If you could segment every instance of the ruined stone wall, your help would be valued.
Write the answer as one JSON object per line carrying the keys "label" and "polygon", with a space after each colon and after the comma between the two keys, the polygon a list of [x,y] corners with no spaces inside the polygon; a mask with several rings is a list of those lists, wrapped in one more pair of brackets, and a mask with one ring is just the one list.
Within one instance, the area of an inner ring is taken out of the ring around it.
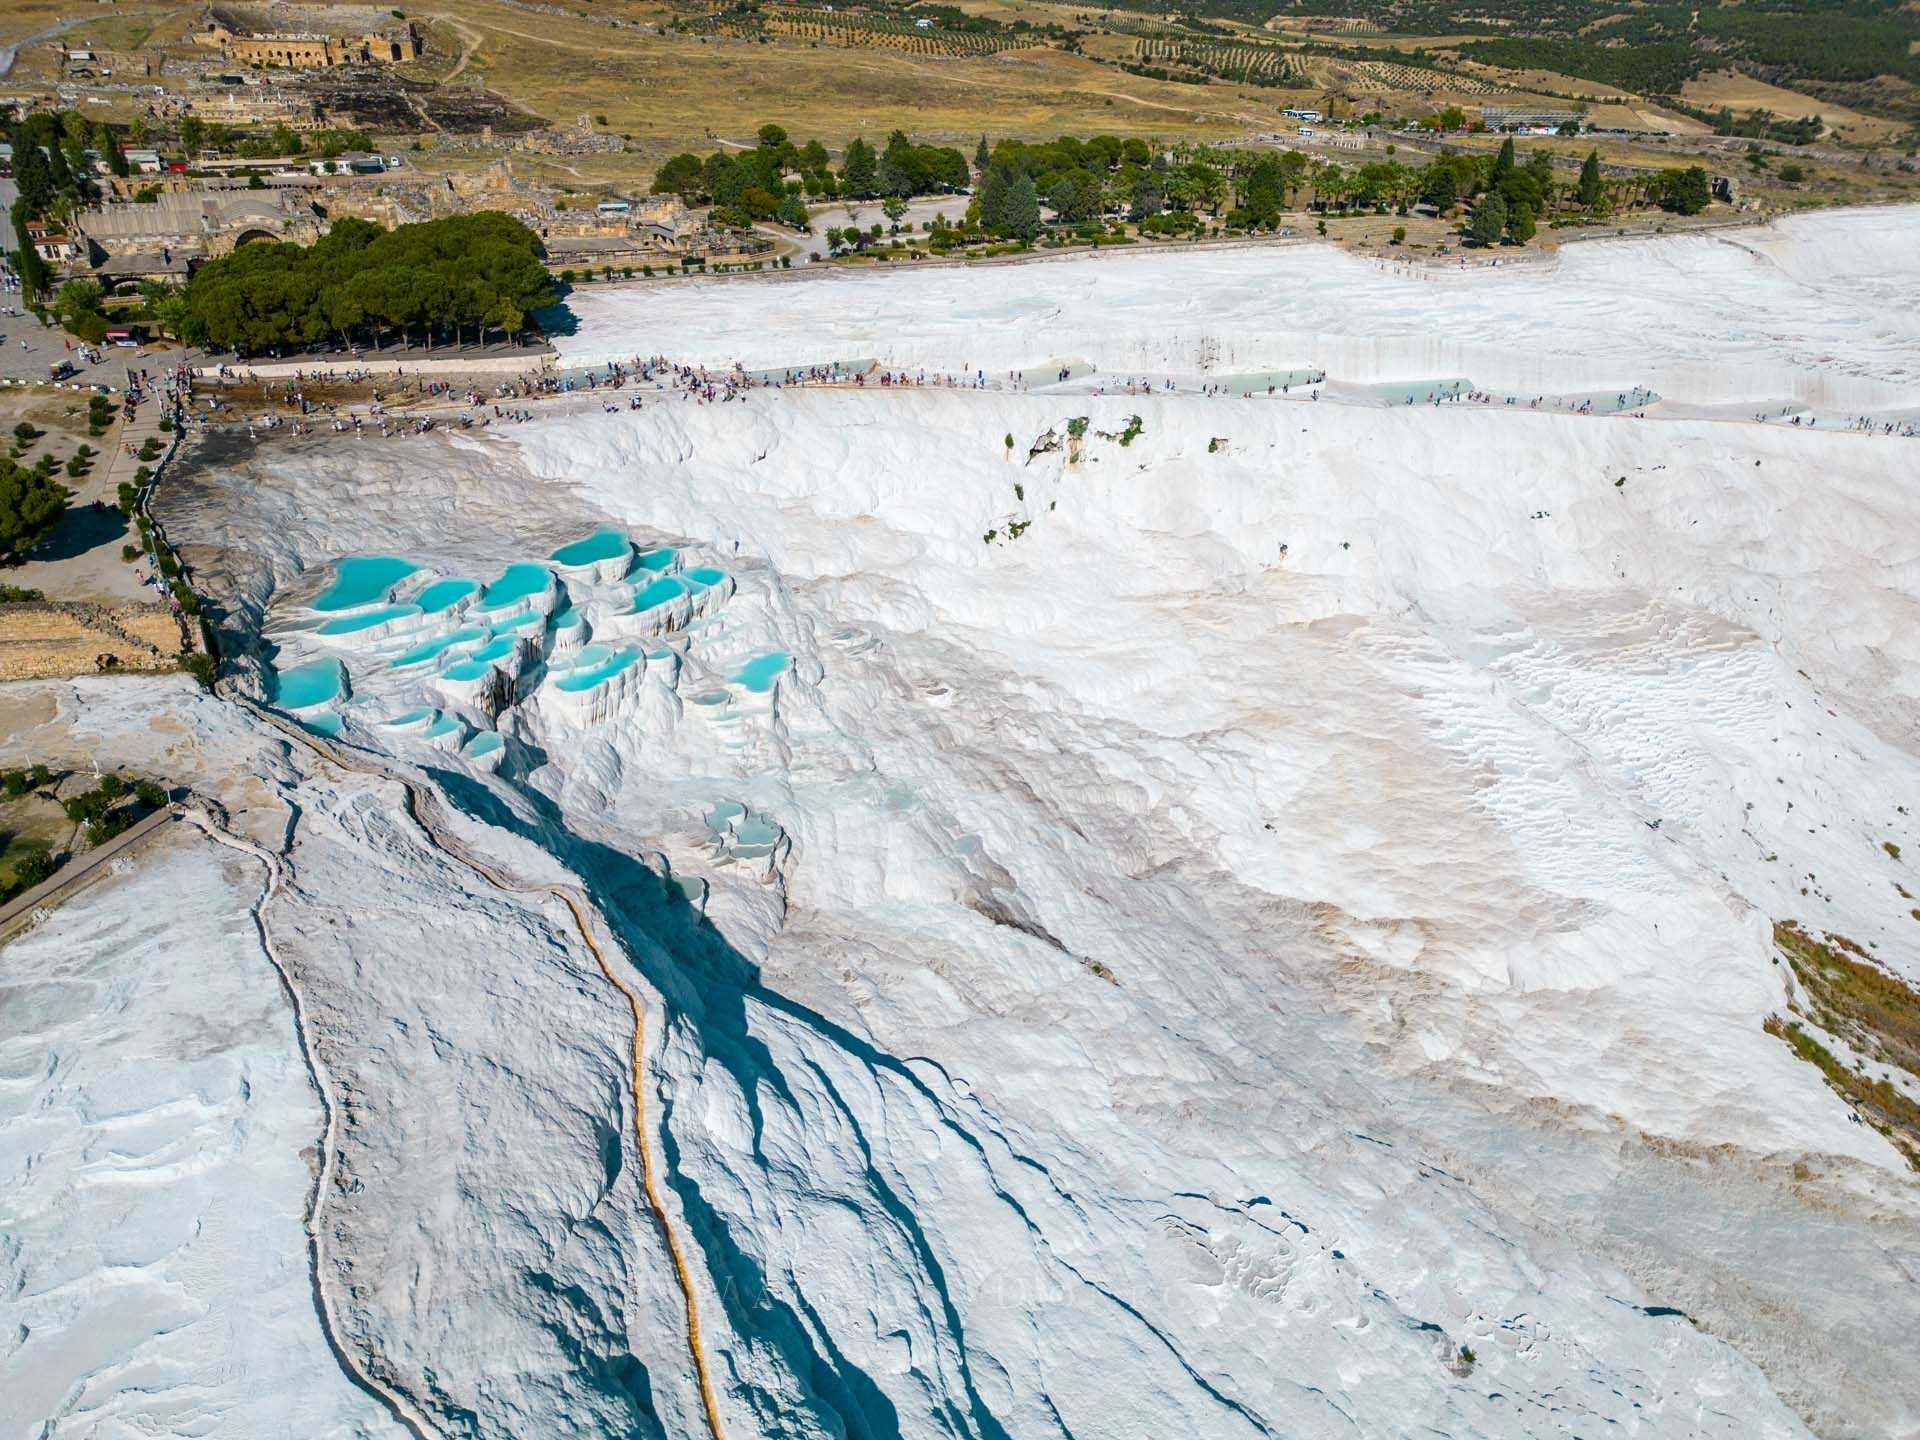
{"label": "ruined stone wall", "polygon": [[150,671],[174,669],[187,644],[181,621],[165,605],[104,606],[84,603],[22,602],[0,605],[0,682],[26,679],[59,678],[121,670]]}

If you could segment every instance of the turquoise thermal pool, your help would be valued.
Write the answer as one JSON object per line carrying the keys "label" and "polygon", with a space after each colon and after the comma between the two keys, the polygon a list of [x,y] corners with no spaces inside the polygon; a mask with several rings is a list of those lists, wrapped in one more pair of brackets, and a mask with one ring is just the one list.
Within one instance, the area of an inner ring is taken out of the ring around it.
{"label": "turquoise thermal pool", "polygon": [[383,723],[390,728],[404,728],[424,721],[437,713],[425,707],[419,707],[387,720]]}
{"label": "turquoise thermal pool", "polygon": [[[616,676],[641,659],[641,654],[638,650],[622,648],[595,657],[558,678],[554,683],[559,690],[570,693],[588,690]],[[582,660],[588,660],[587,651],[582,651]]]}
{"label": "turquoise thermal pool", "polygon": [[588,536],[557,549],[548,557],[556,564],[571,567],[617,558],[627,552],[629,544],[624,534],[614,529],[602,529]]}
{"label": "turquoise thermal pool", "polygon": [[442,674],[448,680],[463,683],[475,682],[485,678],[491,668],[489,664],[472,658],[449,666]]}
{"label": "turquoise thermal pool", "polygon": [[1403,405],[1431,403],[1464,395],[1474,388],[1472,382],[1466,379],[1446,379],[1442,380],[1380,384],[1368,387],[1373,394],[1391,404]]}
{"label": "turquoise thermal pool", "polygon": [[666,571],[673,563],[676,553],[675,549],[668,547],[643,553],[638,557],[637,566],[648,571],[658,573]]}
{"label": "turquoise thermal pool", "polygon": [[299,710],[323,704],[336,698],[341,691],[344,673],[339,661],[330,658],[310,662],[275,674],[272,701],[282,709]]}
{"label": "turquoise thermal pool", "polygon": [[434,582],[426,587],[416,598],[415,602],[423,614],[436,614],[447,609],[478,590],[478,582],[463,578],[446,578]]}
{"label": "turquoise thermal pool", "polygon": [[739,844],[751,846],[772,845],[779,839],[780,832],[774,825],[756,816],[744,816],[733,827],[733,836]]}
{"label": "turquoise thermal pool", "polygon": [[312,608],[324,612],[346,610],[376,603],[387,598],[393,586],[420,567],[410,562],[394,556],[348,557],[338,563],[334,583],[313,602]]}
{"label": "turquoise thermal pool", "polygon": [[705,588],[719,583],[726,578],[725,571],[712,567],[701,567],[685,572],[685,577],[690,584]]}
{"label": "turquoise thermal pool", "polygon": [[487,638],[489,632],[484,627],[468,626],[424,642],[405,652],[390,662],[390,668],[403,668],[424,663],[435,659],[448,649]]}
{"label": "turquoise thermal pool", "polygon": [[764,693],[772,689],[778,677],[789,668],[791,657],[786,651],[774,651],[752,658],[732,678],[734,682],[755,693]]}
{"label": "turquoise thermal pool", "polygon": [[632,613],[640,613],[680,598],[688,593],[687,586],[675,577],[667,576],[653,581],[635,594],[632,606]]}
{"label": "turquoise thermal pool", "polygon": [[551,573],[544,565],[528,562],[508,565],[500,578],[487,587],[480,603],[481,609],[496,610],[512,605],[544,592],[551,578]]}
{"label": "turquoise thermal pool", "polygon": [[404,618],[420,616],[421,608],[414,604],[401,604],[341,616],[323,623],[318,633],[323,636],[337,636],[355,633]]}
{"label": "turquoise thermal pool", "polygon": [[504,744],[503,738],[495,731],[482,731],[475,734],[463,747],[462,753],[469,758],[479,758],[501,749]]}
{"label": "turquoise thermal pool", "polygon": [[1292,370],[1266,371],[1219,376],[1211,381],[1216,387],[1231,393],[1263,393],[1270,388],[1285,392],[1294,387],[1309,387],[1323,382],[1326,378],[1325,372],[1317,369],[1296,369]]}
{"label": "turquoise thermal pool", "polygon": [[513,631],[529,628],[539,623],[543,619],[539,613],[530,609],[518,612],[512,615],[490,621],[491,628],[496,632]]}
{"label": "turquoise thermal pool", "polygon": [[329,710],[317,712],[311,715],[299,717],[299,723],[312,732],[330,737],[337,736],[343,726],[343,717],[336,712]]}
{"label": "turquoise thermal pool", "polygon": [[509,636],[499,636],[474,652],[469,658],[472,663],[489,663],[505,659],[514,652],[517,642]]}
{"label": "turquoise thermal pool", "polygon": [[427,739],[439,739],[451,734],[460,733],[464,728],[461,721],[452,716],[442,715],[424,732]]}

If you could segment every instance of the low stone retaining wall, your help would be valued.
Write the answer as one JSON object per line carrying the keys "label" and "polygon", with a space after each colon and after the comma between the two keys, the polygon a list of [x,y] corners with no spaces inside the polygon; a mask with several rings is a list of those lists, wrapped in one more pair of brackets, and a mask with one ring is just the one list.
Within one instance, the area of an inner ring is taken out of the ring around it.
{"label": "low stone retaining wall", "polygon": [[0,907],[0,938],[31,922],[34,912],[62,901],[99,874],[102,866],[145,840],[179,816],[179,806],[170,804],[139,821],[103,844],[72,859],[41,884]]}

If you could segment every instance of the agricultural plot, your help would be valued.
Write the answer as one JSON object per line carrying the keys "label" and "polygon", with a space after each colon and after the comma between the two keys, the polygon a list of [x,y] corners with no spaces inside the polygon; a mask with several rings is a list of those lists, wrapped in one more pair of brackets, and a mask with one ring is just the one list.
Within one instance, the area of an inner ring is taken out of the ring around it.
{"label": "agricultural plot", "polygon": [[1512,88],[1493,81],[1459,72],[1440,70],[1384,61],[1352,61],[1347,66],[1357,78],[1386,89],[1421,92],[1444,91],[1454,94],[1491,96],[1512,93]]}
{"label": "agricultural plot", "polygon": [[1140,38],[1135,43],[1135,57],[1141,64],[1160,68],[1183,67],[1202,72],[1208,76],[1236,83],[1272,86],[1296,85],[1302,82],[1303,73],[1294,57],[1276,46],[1170,38]]}
{"label": "agricultural plot", "polygon": [[913,20],[866,14],[845,14],[829,11],[791,10],[766,16],[762,23],[767,33],[817,44],[886,49],[932,58],[962,58],[989,55],[1010,49],[1027,47],[1040,42],[1007,34],[942,29],[938,26],[919,26]]}

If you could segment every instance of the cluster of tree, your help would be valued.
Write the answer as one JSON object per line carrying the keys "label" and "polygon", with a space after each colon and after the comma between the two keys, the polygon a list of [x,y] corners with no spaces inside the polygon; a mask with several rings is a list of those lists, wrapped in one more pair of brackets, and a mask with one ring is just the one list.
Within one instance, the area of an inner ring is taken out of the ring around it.
{"label": "cluster of tree", "polygon": [[1168,83],[1178,83],[1203,86],[1209,83],[1211,76],[1205,72],[1176,70],[1144,63],[1123,60],[1116,63],[1118,68],[1127,73]]}
{"label": "cluster of tree", "polygon": [[98,845],[129,828],[145,815],[165,807],[169,800],[165,789],[156,782],[144,779],[131,784],[116,774],[102,774],[96,788],[62,800],[62,808],[69,820],[86,826],[86,838],[91,845]]}
{"label": "cluster of tree", "polygon": [[891,132],[884,150],[876,153],[863,138],[857,137],[846,145],[840,177],[842,193],[853,199],[893,198],[903,200],[919,194],[951,193],[966,188],[972,176],[964,153],[951,147],[914,144],[903,131]]}
{"label": "cluster of tree", "polygon": [[975,153],[976,166],[984,171],[990,163],[1005,162],[1013,165],[1034,178],[1044,192],[1048,177],[1075,169],[1099,175],[1115,174],[1125,165],[1143,167],[1151,164],[1153,149],[1144,139],[1103,134],[1087,139],[1065,136],[1042,142],[1003,140],[989,151],[983,136]]}
{"label": "cluster of tree", "polygon": [[[1537,219],[1554,196],[1550,177],[1538,168],[1539,153],[1524,167],[1511,165],[1510,143],[1502,151],[1469,217],[1467,237],[1481,245],[1497,244],[1504,238],[1522,244],[1535,233]],[[1699,214],[1712,200],[1711,181],[1704,168],[1669,169],[1640,179],[1628,186],[1640,198],[1682,215]],[[1612,201],[1613,192],[1603,177],[1597,152],[1589,152],[1571,194],[1575,202],[1591,212],[1604,213]]]}
{"label": "cluster of tree", "polygon": [[1650,197],[1663,208],[1684,215],[1695,215],[1706,209],[1712,199],[1711,181],[1706,171],[1699,166],[1661,170],[1649,184]]}
{"label": "cluster of tree", "polygon": [[1502,145],[1488,174],[1488,192],[1502,198],[1506,208],[1506,233],[1517,243],[1526,243],[1536,232],[1538,218],[1551,202],[1554,192],[1551,158],[1545,150],[1535,150],[1524,166],[1518,163],[1514,141],[1509,137]]}
{"label": "cluster of tree", "polygon": [[1580,38],[1507,37],[1469,42],[1458,51],[1465,58],[1504,68],[1548,70],[1641,94],[1669,93],[1677,90],[1708,66],[1707,56],[1682,39],[1626,44]]}
{"label": "cluster of tree", "polygon": [[[1555,190],[1550,158],[1545,151],[1535,151],[1524,166],[1518,163],[1513,139],[1506,139],[1477,189],[1465,190],[1458,199],[1477,192],[1478,198],[1471,214],[1466,234],[1481,246],[1498,243],[1504,238],[1523,245],[1537,233],[1538,218],[1553,201]],[[1599,180],[1597,153],[1589,155],[1592,185],[1583,169],[1582,188],[1597,191]]]}
{"label": "cluster of tree", "polygon": [[894,131],[880,153],[859,136],[847,143],[839,171],[832,169],[828,152],[818,138],[796,147],[781,126],[770,124],[760,127],[756,148],[742,153],[715,152],[703,158],[687,152],[673,156],[657,171],[651,193],[676,195],[689,205],[712,204],[716,221],[740,225],[772,218],[802,230],[808,227],[807,200],[902,198],[965,189],[971,177],[965,155],[955,148],[915,144],[904,132]]}
{"label": "cluster of tree", "polygon": [[1694,8],[1672,5],[1652,5],[1587,21],[1586,15],[1529,16],[1524,23],[1533,30],[1548,28],[1561,33],[1506,36],[1464,45],[1459,53],[1469,58],[1512,68],[1543,68],[1646,94],[1671,94],[1703,70],[1734,63],[1773,79],[1858,83],[1889,75],[1920,84],[1920,20],[1909,7],[1872,0],[1781,0],[1777,2]]}
{"label": "cluster of tree", "polygon": [[915,143],[905,132],[895,130],[879,151],[861,136],[847,142],[838,171],[830,167],[828,151],[817,139],[795,147],[781,126],[761,126],[756,148],[742,153],[677,154],[662,165],[651,187],[654,194],[675,194],[691,205],[712,203],[718,221],[736,223],[773,218],[805,228],[805,199],[904,200],[913,196],[964,191],[977,176],[982,183],[996,164],[1021,173],[1062,219],[1080,222],[1129,199],[1133,185],[1154,159],[1145,140],[1104,135],[1085,140],[1069,137],[1038,143],[1007,140],[990,150],[983,136],[976,148],[971,169],[964,153],[951,147]]}
{"label": "cluster of tree", "polygon": [[243,158],[275,159],[309,154],[330,159],[352,151],[372,151],[374,142],[366,132],[357,130],[330,130],[302,136],[282,123],[264,132],[206,122],[190,114],[182,119],[179,132],[181,149],[189,161],[208,149]]}
{"label": "cluster of tree", "polygon": [[1469,120],[1464,110],[1456,105],[1450,105],[1423,118],[1418,122],[1422,128],[1439,133],[1448,133],[1469,129]]}
{"label": "cluster of tree", "polygon": [[[816,139],[796,147],[781,126],[769,124],[760,127],[756,148],[736,155],[720,150],[703,158],[686,152],[673,156],[657,170],[651,193],[677,195],[686,205],[713,204],[716,221],[741,225],[774,217],[797,228],[807,227],[806,197],[834,198],[840,185],[831,169],[827,149]],[[788,174],[797,172],[798,180],[788,181]]]}
{"label": "cluster of tree", "polygon": [[38,217],[80,204],[94,197],[92,150],[97,152],[114,174],[124,176],[130,168],[113,132],[104,124],[90,120],[75,110],[31,113],[12,126],[9,137],[14,153],[14,179],[21,199],[30,206],[29,214]]}
{"label": "cluster of tree", "polygon": [[1702,40],[1784,76],[1833,81],[1865,81],[1885,74],[1920,84],[1920,19],[1909,7],[1851,4],[1844,7],[1706,7],[1697,12],[1674,12],[1673,24],[1692,23]]}
{"label": "cluster of tree", "polygon": [[86,278],[67,280],[56,295],[51,308],[55,316],[69,333],[90,344],[99,344],[106,339],[107,321],[102,309],[105,292],[99,282]]}
{"label": "cluster of tree", "polygon": [[405,341],[450,333],[457,344],[470,328],[478,337],[497,329],[510,338],[524,330],[529,313],[554,297],[537,238],[522,223],[499,213],[478,213],[401,226],[389,231],[357,218],[343,218],[314,246],[257,243],[201,266],[186,289],[181,334],[189,343],[249,353],[277,346],[309,346],[333,336],[345,344],[370,337],[377,348],[396,329]]}
{"label": "cluster of tree", "polygon": [[[36,850],[18,856],[13,862],[11,879],[0,883],[0,903],[6,902],[44,882],[58,869],[59,862],[51,852]],[[7,837],[0,835],[0,842],[4,842]]]}
{"label": "cluster of tree", "polygon": [[1663,105],[1712,126],[1716,135],[1769,140],[1781,144],[1800,146],[1811,144],[1819,139],[1825,128],[1821,116],[1815,115],[1786,120],[1765,109],[1751,110],[1738,115],[1728,105],[1712,110],[1688,105],[1675,97],[1660,97]]}
{"label": "cluster of tree", "polygon": [[[1495,27],[1482,20],[1464,15],[1448,0],[1391,0],[1384,4],[1350,0],[1295,0],[1292,12],[1304,16],[1319,16],[1348,19],[1362,19],[1382,29],[1402,34],[1418,35],[1493,32]],[[1474,8],[1475,17],[1495,7],[1483,1]]]}
{"label": "cluster of tree", "polygon": [[1293,197],[1310,172],[1311,164],[1300,151],[1277,153],[1269,151],[1260,153],[1236,178],[1236,204],[1226,219],[1231,227],[1245,229],[1268,228],[1276,224],[1282,211],[1290,205]]}
{"label": "cluster of tree", "polygon": [[51,532],[65,513],[68,491],[54,479],[55,463],[50,456],[45,456],[33,467],[22,467],[12,456],[0,456],[0,558],[11,559],[21,556]]}
{"label": "cluster of tree", "polygon": [[18,193],[9,213],[18,247],[11,258],[30,301],[46,293],[52,278],[47,266],[24,240],[26,223],[47,217],[61,224],[96,194],[90,149],[95,150],[115,174],[126,175],[129,167],[112,131],[75,111],[30,113],[12,126],[7,136],[13,147],[14,180]]}
{"label": "cluster of tree", "polygon": [[[1178,159],[1164,152],[1157,153],[1143,138],[1100,135],[1084,141],[1071,136],[1038,143],[1007,140],[988,150],[983,139],[975,154],[984,178],[998,168],[1027,177],[1060,222],[1079,225],[1122,210],[1137,222],[1159,214],[1170,205],[1183,212],[1203,205],[1217,215],[1228,193],[1226,166],[1231,154],[1198,146]],[[982,192],[981,222],[992,228]]]}

